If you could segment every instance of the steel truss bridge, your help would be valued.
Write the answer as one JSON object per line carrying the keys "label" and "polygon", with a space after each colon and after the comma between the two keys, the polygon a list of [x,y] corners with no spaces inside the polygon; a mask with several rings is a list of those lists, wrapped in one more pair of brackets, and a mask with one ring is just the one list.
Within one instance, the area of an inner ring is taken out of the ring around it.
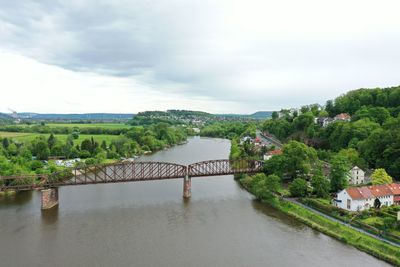
{"label": "steel truss bridge", "polygon": [[[113,164],[95,165],[82,168],[76,168],[68,169],[48,175],[3,176],[0,176],[0,191],[12,189],[16,190],[51,189],[56,189],[61,186],[115,183],[127,182],[161,180],[183,178],[184,182],[183,191],[183,196],[187,198],[191,196],[191,178],[210,176],[216,176],[238,174],[248,174],[261,172],[263,168],[263,162],[256,160],[232,160],[223,159],[219,160],[212,160],[199,162],[188,165],[184,165],[164,162],[121,162]],[[43,209],[47,198],[56,200],[58,205],[58,193],[53,193],[45,199],[42,194],[42,207]]]}

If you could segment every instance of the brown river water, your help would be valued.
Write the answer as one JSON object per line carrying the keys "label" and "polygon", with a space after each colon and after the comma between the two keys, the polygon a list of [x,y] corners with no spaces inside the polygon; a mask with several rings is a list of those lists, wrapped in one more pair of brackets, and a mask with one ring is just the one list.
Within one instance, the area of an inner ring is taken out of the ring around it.
{"label": "brown river water", "polygon": [[[40,209],[40,192],[19,192],[16,196],[0,197],[0,266],[147,266],[151,267],[160,266],[188,267],[193,266],[327,266],[390,266],[369,255],[318,232],[256,201],[234,181],[232,176],[192,178],[192,198],[185,202],[182,197],[182,179],[98,185],[68,186],[59,188],[59,207],[43,212]],[[147,156],[141,160],[172,162],[186,164],[204,160],[228,158],[230,146],[229,140],[193,137],[188,143]]]}

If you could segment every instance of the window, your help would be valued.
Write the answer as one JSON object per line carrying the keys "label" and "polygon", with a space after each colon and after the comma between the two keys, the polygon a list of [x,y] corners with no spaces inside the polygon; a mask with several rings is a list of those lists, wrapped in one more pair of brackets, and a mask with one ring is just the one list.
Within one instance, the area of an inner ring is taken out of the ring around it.
{"label": "window", "polygon": [[349,209],[350,211],[351,207],[351,200],[349,199],[347,199],[347,209]]}

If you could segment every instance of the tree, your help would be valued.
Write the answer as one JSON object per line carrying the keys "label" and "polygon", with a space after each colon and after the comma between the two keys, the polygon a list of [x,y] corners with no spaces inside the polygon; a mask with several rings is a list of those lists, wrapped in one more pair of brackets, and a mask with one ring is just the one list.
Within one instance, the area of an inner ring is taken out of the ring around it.
{"label": "tree", "polygon": [[79,132],[73,131],[75,132],[71,132],[73,133],[71,134],[74,139],[78,139],[79,137]]}
{"label": "tree", "polygon": [[336,155],[331,161],[330,180],[331,190],[335,192],[339,191],[343,189],[348,185],[349,175],[350,165],[346,158],[347,157],[345,157],[341,155]]}
{"label": "tree", "polygon": [[254,175],[252,180],[251,185],[252,192],[254,192],[254,195],[259,199],[269,199],[273,198],[273,193],[277,192],[280,188],[280,182],[281,184],[280,178],[276,175],[272,175],[266,176],[266,175],[262,173]]}
{"label": "tree", "polygon": [[47,141],[49,149],[51,150],[54,146],[56,143],[56,139],[53,134],[50,134],[50,135]]}
{"label": "tree", "polygon": [[268,175],[266,178],[266,183],[265,183],[268,190],[275,193],[279,191],[281,187],[281,178],[279,176],[275,175]]}
{"label": "tree", "polygon": [[105,140],[103,140],[101,144],[101,148],[104,150],[107,150],[107,145]]}
{"label": "tree", "polygon": [[295,141],[291,141],[283,146],[283,154],[286,159],[285,167],[288,175],[290,178],[301,177],[307,177],[310,173],[314,165],[317,163],[318,159],[315,149],[309,147],[303,143]]}
{"label": "tree", "polygon": [[329,180],[324,177],[321,170],[319,169],[318,169],[311,179],[311,185],[313,188],[313,193],[317,195],[319,197],[325,198],[325,197],[329,196],[330,186]]}
{"label": "tree", "polygon": [[5,149],[7,149],[9,145],[10,142],[9,142],[8,138],[4,138],[2,141],[2,144]]}
{"label": "tree", "polygon": [[295,178],[291,184],[290,183],[289,189],[291,196],[296,197],[303,197],[307,195],[307,190],[308,188],[307,181],[301,178]]}
{"label": "tree", "polygon": [[275,112],[272,112],[272,119],[275,120],[279,118],[279,115],[277,111],[273,111]]}
{"label": "tree", "polygon": [[39,140],[36,144],[35,151],[36,149],[36,156],[38,160],[48,160],[48,159],[50,152],[49,147],[48,149],[48,144],[43,140]]}
{"label": "tree", "polygon": [[375,170],[371,176],[372,183],[375,185],[384,184],[388,184],[393,182],[393,180],[391,176],[387,174],[387,173],[384,168],[379,168]]}

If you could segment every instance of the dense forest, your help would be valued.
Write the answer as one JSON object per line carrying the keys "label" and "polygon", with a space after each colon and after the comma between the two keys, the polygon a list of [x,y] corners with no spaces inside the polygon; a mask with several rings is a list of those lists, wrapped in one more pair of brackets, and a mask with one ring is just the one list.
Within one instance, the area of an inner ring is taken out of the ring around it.
{"label": "dense forest", "polygon": [[[351,91],[333,100],[329,100],[324,107],[317,105],[304,106],[298,113],[280,115],[277,113],[273,114],[273,119],[265,121],[262,126],[263,130],[268,131],[284,141],[295,140],[301,141],[317,149],[320,158],[329,161],[336,152],[353,153],[352,159],[363,167],[374,168],[385,168],[393,177],[400,177],[400,86],[381,89],[362,89]],[[316,123],[315,118],[322,117],[333,117],[341,113],[347,113],[351,115],[351,121],[338,120],[323,126]]]}

